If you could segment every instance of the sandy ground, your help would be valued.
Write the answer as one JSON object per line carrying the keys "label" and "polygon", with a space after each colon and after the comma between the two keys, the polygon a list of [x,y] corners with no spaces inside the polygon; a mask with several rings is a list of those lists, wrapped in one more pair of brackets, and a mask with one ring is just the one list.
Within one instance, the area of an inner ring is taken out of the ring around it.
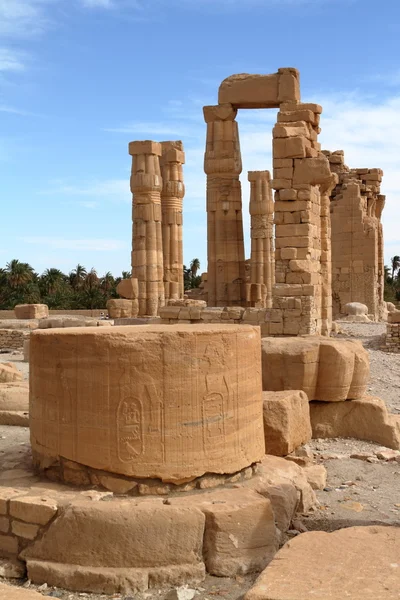
{"label": "sandy ground", "polygon": [[[326,467],[328,476],[325,490],[317,492],[319,507],[307,515],[301,515],[298,520],[307,530],[319,530],[332,531],[342,527],[377,524],[400,525],[400,462],[392,461],[388,462],[376,459],[376,453],[383,448],[375,444],[349,439],[313,440],[310,444],[315,462]],[[360,339],[369,352],[371,364],[371,378],[368,392],[385,400],[391,413],[400,413],[400,354],[388,354],[379,350],[386,325],[382,323],[360,324],[341,323],[342,333],[336,337]],[[232,579],[209,577],[199,586],[192,586],[199,600],[224,598],[234,600],[243,597],[258,575],[254,575]],[[15,467],[19,455],[25,456],[28,443],[28,430],[21,428],[0,427],[0,460],[1,470]],[[74,593],[52,588],[40,589],[43,596],[72,600],[84,598],[91,600],[104,600],[110,596],[82,593]],[[110,598],[121,600],[151,600],[165,597],[165,590],[155,590],[129,596],[116,594]],[[0,361],[14,361],[27,379],[28,365],[22,362],[22,356],[18,354],[1,354]],[[354,453],[370,456],[372,462],[351,458]],[[13,582],[19,585],[29,586],[30,582]],[[299,534],[296,530],[288,536]]]}

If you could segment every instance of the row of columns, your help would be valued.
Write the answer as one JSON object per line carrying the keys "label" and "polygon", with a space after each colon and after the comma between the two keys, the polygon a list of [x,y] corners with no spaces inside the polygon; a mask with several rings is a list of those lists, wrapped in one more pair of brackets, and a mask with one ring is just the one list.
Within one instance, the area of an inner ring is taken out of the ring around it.
{"label": "row of columns", "polygon": [[182,142],[170,142],[136,141],[129,144],[129,153],[132,157],[131,186],[133,196],[132,211],[132,253],[131,257],[132,277],[138,279],[139,316],[156,316],[160,307],[164,306],[166,300],[183,298],[182,204],[185,191],[183,180],[182,166],[185,161]]}

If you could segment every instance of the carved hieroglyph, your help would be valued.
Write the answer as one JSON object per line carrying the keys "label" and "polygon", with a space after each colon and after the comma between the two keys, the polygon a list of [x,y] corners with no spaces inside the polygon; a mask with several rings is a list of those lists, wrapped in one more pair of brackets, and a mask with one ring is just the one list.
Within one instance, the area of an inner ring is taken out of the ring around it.
{"label": "carved hieroglyph", "polygon": [[129,152],[132,157],[131,190],[133,195],[133,222],[132,245],[132,277],[137,278],[138,282],[139,316],[156,316],[159,308],[164,305],[165,301],[163,277],[163,264],[161,198],[162,183],[159,159],[162,153],[161,144],[156,142],[148,141],[139,141],[129,143]]}
{"label": "carved hieroglyph", "polygon": [[247,300],[248,305],[261,308],[270,308],[272,304],[272,288],[274,281],[274,257],[273,234],[273,202],[269,171],[253,171],[248,173],[248,179],[251,185],[249,210],[251,219],[251,236],[250,283],[247,287],[248,291]]}
{"label": "carved hieroglyph", "polygon": [[184,292],[183,269],[183,233],[182,229],[183,221],[183,199],[185,191],[182,166],[185,162],[185,156],[182,141],[174,141],[161,142],[162,154],[160,161],[163,184],[161,195],[162,217],[162,229],[165,300],[183,298]]}
{"label": "carved hieroglyph", "polygon": [[91,467],[129,476],[161,478],[165,481],[190,480],[207,472],[233,473],[261,459],[264,453],[262,409],[260,336],[259,329],[251,326],[192,325],[160,326],[115,327],[111,329],[92,328],[34,332],[31,338],[30,391],[31,442],[35,456],[44,468],[60,456]]}

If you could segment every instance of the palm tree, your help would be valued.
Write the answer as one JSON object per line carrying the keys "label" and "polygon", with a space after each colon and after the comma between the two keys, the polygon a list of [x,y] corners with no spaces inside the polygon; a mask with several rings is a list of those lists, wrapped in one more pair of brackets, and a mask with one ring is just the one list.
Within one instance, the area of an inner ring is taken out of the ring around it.
{"label": "palm tree", "polygon": [[87,274],[85,278],[84,285],[85,289],[90,290],[91,290],[98,287],[99,283],[99,279],[96,271],[92,266],[92,269]]}
{"label": "palm tree", "polygon": [[114,278],[109,270],[101,279],[101,287],[104,291],[106,294],[110,292],[111,291],[115,284]]}
{"label": "palm tree", "polygon": [[198,258],[193,258],[190,264],[191,275],[192,273],[192,275],[194,279],[197,275],[197,273],[200,268],[200,262]]}
{"label": "palm tree", "polygon": [[74,290],[76,290],[82,287],[84,281],[87,274],[87,271],[85,267],[79,264],[78,264],[75,269],[76,270],[71,271],[69,275],[70,283]]}
{"label": "palm tree", "polygon": [[130,279],[131,277],[131,272],[129,271],[122,271],[122,279]]}
{"label": "palm tree", "polygon": [[61,285],[65,280],[65,276],[61,270],[54,268],[50,268],[45,270],[45,271],[41,277],[41,281],[43,282],[46,292],[49,295],[54,294],[55,292]]}
{"label": "palm tree", "polygon": [[395,276],[397,272],[400,268],[400,256],[396,255],[391,258],[392,279],[393,282],[395,277]]}
{"label": "palm tree", "polygon": [[15,288],[23,286],[33,281],[34,269],[27,263],[21,263],[18,259],[13,259],[6,265],[7,283],[11,288]]}

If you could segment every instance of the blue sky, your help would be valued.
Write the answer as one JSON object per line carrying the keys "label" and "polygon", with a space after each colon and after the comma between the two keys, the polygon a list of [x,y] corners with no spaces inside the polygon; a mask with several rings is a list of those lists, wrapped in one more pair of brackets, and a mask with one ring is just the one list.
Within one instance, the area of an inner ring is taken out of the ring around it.
{"label": "blue sky", "polygon": [[[0,267],[13,258],[28,262],[39,272],[50,266],[69,272],[78,262],[101,273],[111,270],[115,275],[130,268],[131,223],[130,160],[127,150],[128,142],[137,139],[182,139],[186,149],[184,217],[184,262],[198,256],[206,271],[205,178],[202,171],[205,136],[202,105],[217,103],[218,84],[227,76],[240,72],[273,73],[280,67],[297,67],[301,73],[302,101],[315,101],[323,105],[321,142],[324,149],[344,149],[347,164],[352,167],[381,167],[385,172],[383,192],[388,195],[384,212],[385,258],[400,253],[400,4],[397,0],[271,0],[0,0]],[[245,228],[248,232],[248,170],[271,169],[271,131],[277,111],[241,111],[238,116],[243,158],[243,199]]]}

